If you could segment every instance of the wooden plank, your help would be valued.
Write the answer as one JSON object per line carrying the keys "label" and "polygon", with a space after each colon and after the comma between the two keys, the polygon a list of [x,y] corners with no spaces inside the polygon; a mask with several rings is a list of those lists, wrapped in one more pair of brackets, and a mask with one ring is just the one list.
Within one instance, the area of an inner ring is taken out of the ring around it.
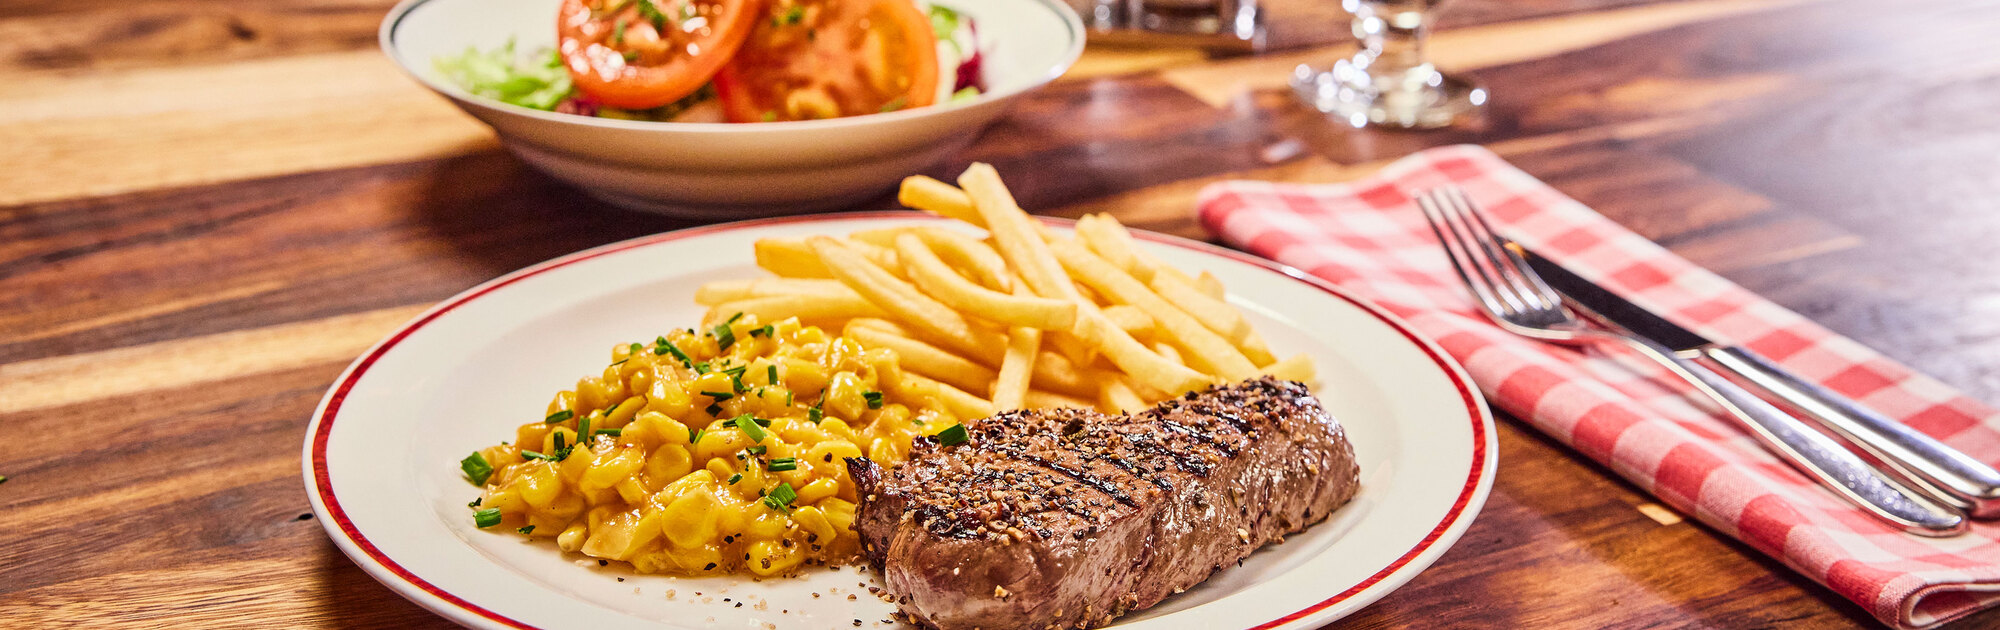
{"label": "wooden plank", "polygon": [[[1638,35],[1683,25],[1794,5],[1804,0],[1701,0],[1690,2],[1650,5],[1440,31],[1431,37],[1429,50],[1434,63],[1448,71],[1466,71],[1528,61],[1592,47]],[[1219,108],[1247,92],[1285,89],[1294,68],[1302,63],[1323,65],[1352,52],[1351,44],[1290,53],[1260,56],[1162,71],[1163,78]]]}

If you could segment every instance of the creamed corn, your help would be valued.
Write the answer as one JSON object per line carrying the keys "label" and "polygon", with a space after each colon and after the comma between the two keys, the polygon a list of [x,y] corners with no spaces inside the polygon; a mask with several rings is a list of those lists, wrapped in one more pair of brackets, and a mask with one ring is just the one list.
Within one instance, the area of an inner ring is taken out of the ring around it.
{"label": "creamed corn", "polygon": [[604,372],[555,395],[543,419],[519,426],[514,441],[482,449],[463,464],[485,493],[474,504],[480,526],[506,527],[537,538],[552,538],[563,551],[629,563],[639,572],[693,574],[747,569],[760,576],[784,575],[808,563],[840,564],[857,556],[859,544],[851,528],[856,498],[844,458],[865,456],[889,466],[904,460],[915,437],[939,433],[960,423],[931,396],[903,386],[894,352],[867,348],[789,319],[766,326],[750,316],[739,316],[705,331],[679,330],[650,342],[619,345]]}

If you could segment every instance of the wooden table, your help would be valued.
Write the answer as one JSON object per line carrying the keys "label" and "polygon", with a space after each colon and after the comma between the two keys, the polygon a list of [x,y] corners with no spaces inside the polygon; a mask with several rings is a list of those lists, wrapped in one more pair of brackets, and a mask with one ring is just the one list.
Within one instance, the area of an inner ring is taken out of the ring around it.
{"label": "wooden table", "polygon": [[[530,170],[499,149],[489,131],[400,75],[374,47],[374,30],[388,0],[82,0],[0,5],[0,364],[0,552],[0,617],[6,626],[446,626],[376,583],[335,550],[309,512],[299,476],[299,447],[308,416],[330,381],[364,348],[423,307],[492,276],[569,251],[689,224],[613,210]],[[1201,238],[1189,201],[1201,185],[1231,177],[1323,182],[1352,178],[1419,147],[1480,142],[1569,194],[1689,258],[1987,401],[2000,399],[2000,118],[2000,13],[1992,3],[1757,0],[1464,0],[1453,7],[1432,48],[1443,67],[1468,72],[1493,89],[1489,117],[1477,127],[1422,134],[1344,130],[1293,105],[1281,83],[1291,65],[1341,51],[1331,0],[1275,3],[1275,53],[1218,59],[1191,50],[1093,49],[1078,66],[933,174],[954,173],[972,159],[996,163],[1030,209],[1063,216],[1107,210],[1138,226]],[[1749,549],[1656,505],[1652,499],[1510,418],[1501,419],[1501,475],[1478,523],[1430,571],[1336,627],[1738,627],[1870,625],[1862,610]],[[1962,625],[2000,625],[1991,614]]]}

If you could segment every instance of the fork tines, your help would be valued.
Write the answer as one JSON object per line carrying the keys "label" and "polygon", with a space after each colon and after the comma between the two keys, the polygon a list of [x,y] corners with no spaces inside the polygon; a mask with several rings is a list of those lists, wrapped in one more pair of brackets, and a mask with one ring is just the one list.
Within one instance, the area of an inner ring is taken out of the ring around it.
{"label": "fork tines", "polygon": [[1560,298],[1538,275],[1530,271],[1510,240],[1498,235],[1480,209],[1457,186],[1445,185],[1418,195],[1416,201],[1453,264],[1454,271],[1478,299],[1492,311],[1513,312],[1560,308]]}

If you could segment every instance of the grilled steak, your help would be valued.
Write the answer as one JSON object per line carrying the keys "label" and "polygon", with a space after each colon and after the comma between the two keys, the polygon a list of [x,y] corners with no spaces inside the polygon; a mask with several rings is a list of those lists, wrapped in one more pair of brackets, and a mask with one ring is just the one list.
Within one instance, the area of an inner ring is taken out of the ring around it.
{"label": "grilled steak", "polygon": [[936,628],[997,630],[1094,627],[1188,588],[1266,544],[1321,520],[1358,490],[1358,469],[1343,429],[1300,384],[1263,378],[1170,400],[1146,412],[1117,416],[1076,409],[1007,412],[967,424],[970,441],[949,447],[921,439],[906,464],[886,471],[865,458],[847,460],[861,497],[855,524],[867,558],[880,571],[902,610],[919,623]]}

